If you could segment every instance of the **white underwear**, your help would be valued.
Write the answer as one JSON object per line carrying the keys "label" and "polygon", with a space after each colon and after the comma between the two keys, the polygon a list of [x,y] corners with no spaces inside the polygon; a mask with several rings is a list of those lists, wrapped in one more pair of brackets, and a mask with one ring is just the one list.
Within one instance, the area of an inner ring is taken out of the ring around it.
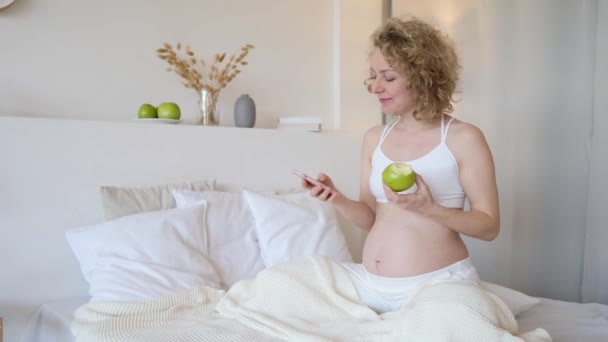
{"label": "white underwear", "polygon": [[378,276],[368,272],[362,264],[348,263],[342,264],[350,275],[361,302],[379,314],[394,311],[398,311],[402,305],[406,304],[420,289],[431,284],[447,280],[451,281],[455,280],[475,283],[479,283],[479,277],[477,272],[470,259],[466,258],[444,268],[431,272],[419,275],[408,277],[395,278]]}

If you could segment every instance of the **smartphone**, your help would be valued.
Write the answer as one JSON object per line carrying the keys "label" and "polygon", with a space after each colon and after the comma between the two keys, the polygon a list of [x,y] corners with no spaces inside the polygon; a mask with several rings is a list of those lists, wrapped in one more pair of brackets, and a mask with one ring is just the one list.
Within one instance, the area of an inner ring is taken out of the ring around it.
{"label": "smartphone", "polygon": [[325,185],[301,171],[296,170],[292,170],[291,173],[301,178],[314,185],[320,185],[318,186],[326,187],[326,185]]}

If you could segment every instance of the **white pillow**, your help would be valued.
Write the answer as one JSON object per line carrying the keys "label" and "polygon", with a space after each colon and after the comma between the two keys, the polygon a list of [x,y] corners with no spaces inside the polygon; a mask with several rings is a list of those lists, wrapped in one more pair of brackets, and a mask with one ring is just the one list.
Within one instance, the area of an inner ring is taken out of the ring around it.
{"label": "white pillow", "polygon": [[488,282],[480,281],[480,286],[482,289],[495,295],[503,301],[507,306],[513,314],[515,316],[524,311],[539,303],[541,299],[532,297],[525,294],[512,289]]}
{"label": "white pillow", "polygon": [[184,208],[195,205],[201,201],[205,201],[208,207],[205,227],[207,236],[207,245],[209,252],[209,258],[218,273],[222,288],[228,288],[240,280],[254,278],[258,272],[264,268],[264,264],[261,258],[259,246],[254,231],[255,223],[247,203],[240,192],[235,193],[212,191],[204,191],[200,192],[184,190],[172,190],[178,208]]}
{"label": "white pillow", "polygon": [[219,279],[213,267],[206,257],[204,221],[206,205],[200,202],[197,207],[143,213],[127,216],[100,224],[71,229],[66,232],[66,238],[80,264],[81,270],[90,287],[91,301],[142,301],[201,285],[219,288]]}
{"label": "white pillow", "polygon": [[266,195],[247,190],[243,190],[244,194],[255,218],[255,226],[262,256],[266,267],[270,267],[283,262],[298,260],[308,256],[317,255],[324,255],[338,262],[352,262],[352,257],[349,251],[342,231],[339,226],[337,216],[333,205],[314,198],[303,192],[283,195]]}

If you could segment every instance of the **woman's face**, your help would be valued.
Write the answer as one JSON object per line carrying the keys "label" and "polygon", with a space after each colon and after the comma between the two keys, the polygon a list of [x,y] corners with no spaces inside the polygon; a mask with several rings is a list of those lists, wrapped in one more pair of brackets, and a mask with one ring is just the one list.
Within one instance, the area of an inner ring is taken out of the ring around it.
{"label": "woman's face", "polygon": [[408,89],[406,79],[397,72],[391,68],[379,49],[375,48],[370,57],[370,78],[368,82],[370,91],[378,96],[381,106],[382,112],[386,114],[397,115],[401,115],[413,111],[415,107],[413,99]]}

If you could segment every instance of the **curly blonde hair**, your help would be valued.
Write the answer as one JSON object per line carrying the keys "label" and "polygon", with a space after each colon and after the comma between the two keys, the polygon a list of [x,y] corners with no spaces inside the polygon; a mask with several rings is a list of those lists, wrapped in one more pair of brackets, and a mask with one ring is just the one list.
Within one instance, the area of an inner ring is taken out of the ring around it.
{"label": "curly blonde hair", "polygon": [[391,67],[407,80],[408,88],[411,93],[416,105],[413,116],[418,120],[430,120],[444,113],[453,113],[453,96],[459,76],[461,66],[452,40],[434,27],[416,18],[409,19],[404,21],[398,18],[391,18],[371,36],[371,40],[374,48],[378,48]]}

